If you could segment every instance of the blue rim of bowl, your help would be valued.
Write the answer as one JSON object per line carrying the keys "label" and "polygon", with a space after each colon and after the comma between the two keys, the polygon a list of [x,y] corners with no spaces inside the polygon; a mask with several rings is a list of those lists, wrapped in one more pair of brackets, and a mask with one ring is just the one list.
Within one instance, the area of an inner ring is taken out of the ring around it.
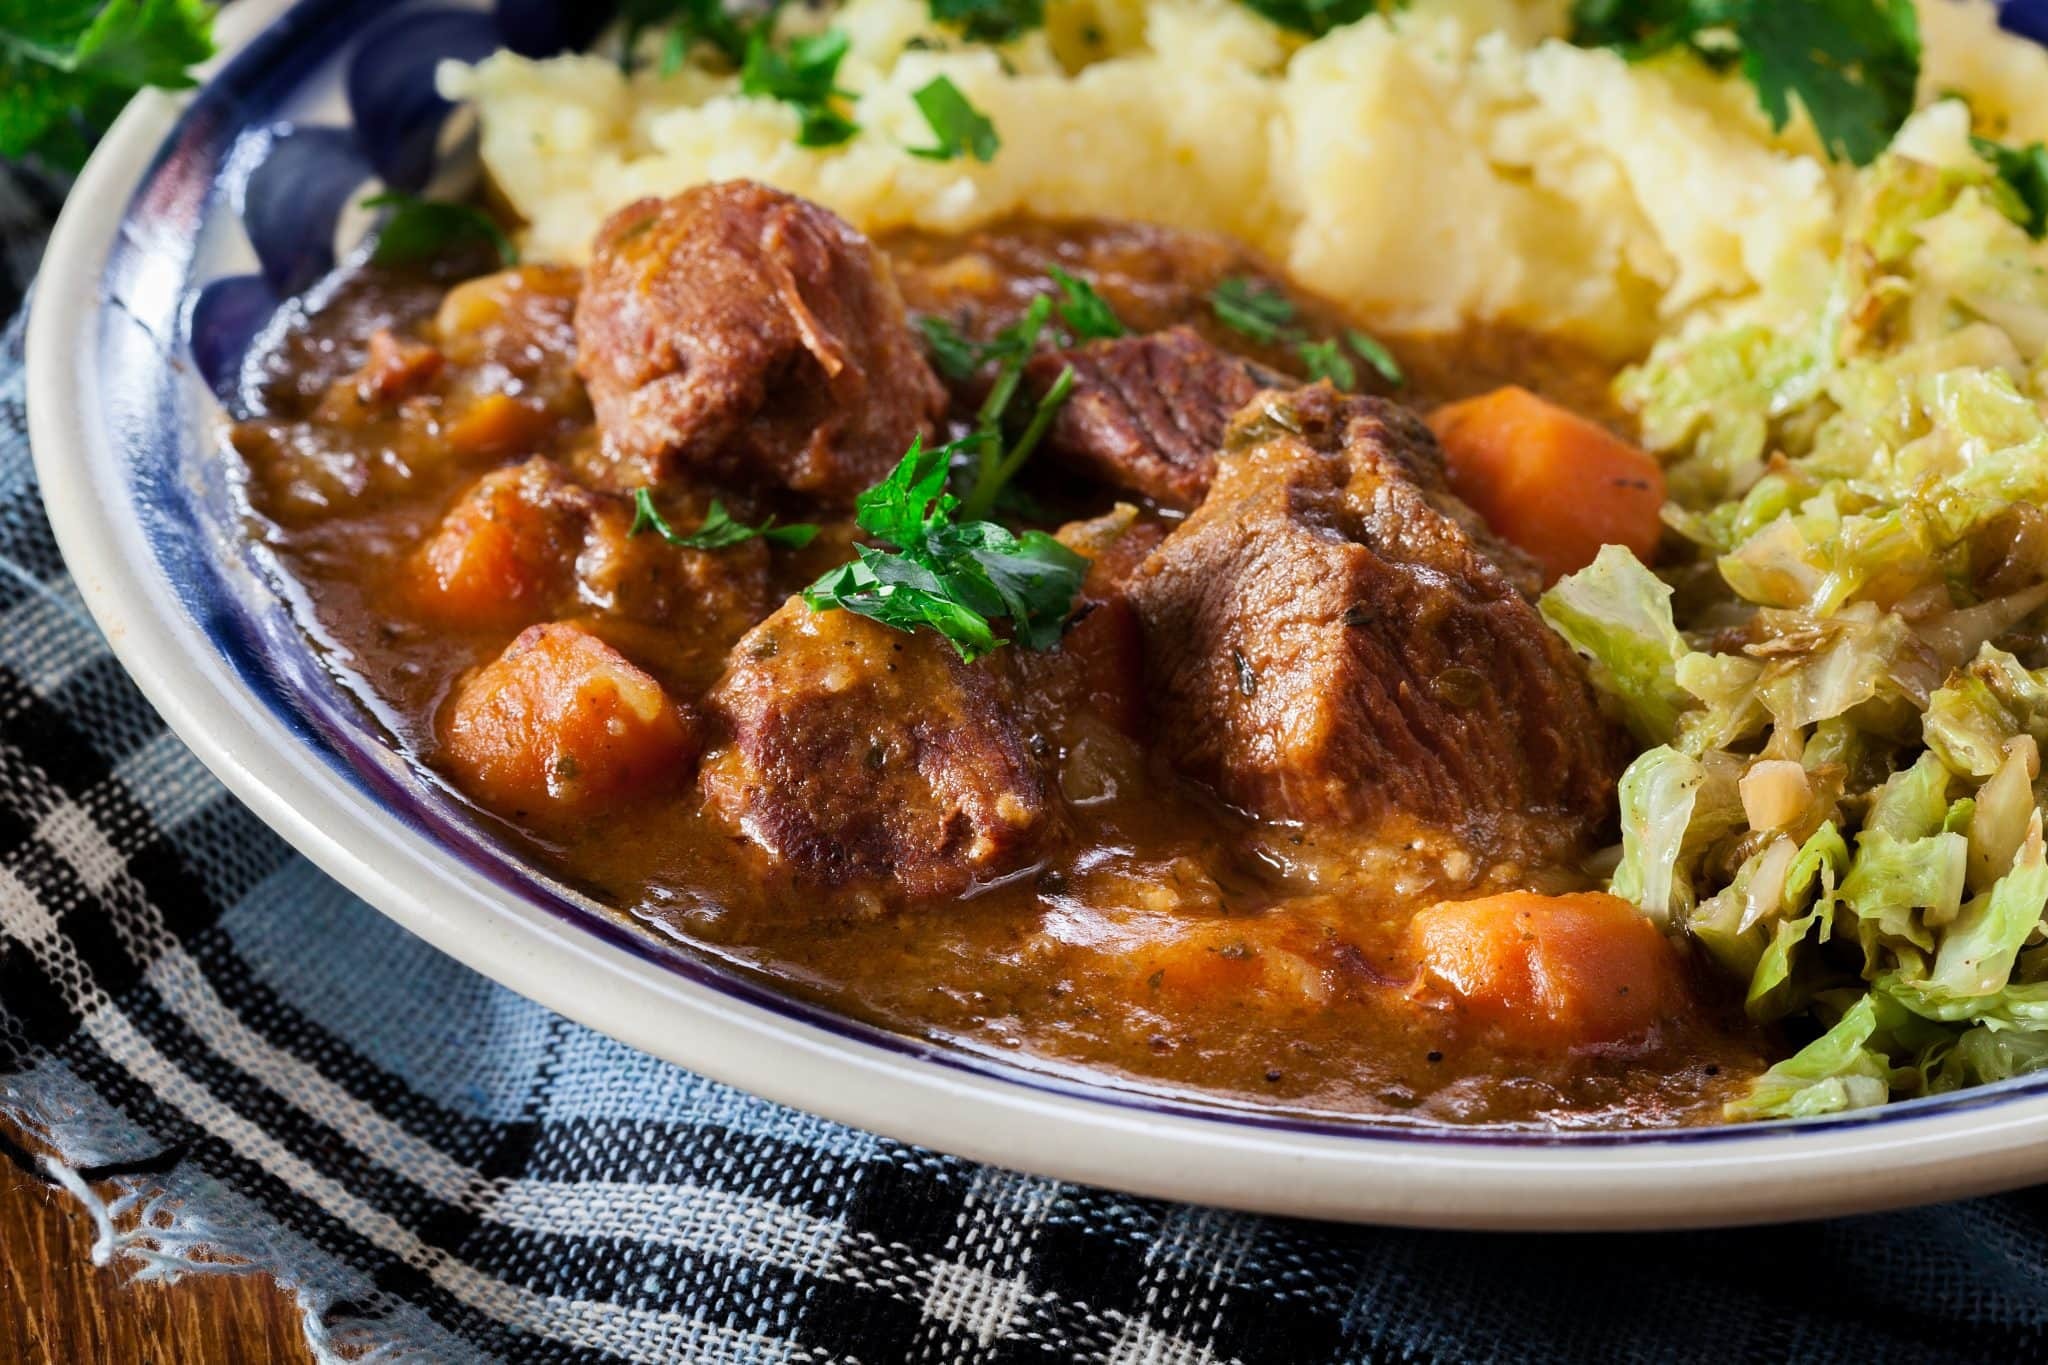
{"label": "blue rim of bowl", "polygon": [[[1267,1113],[1152,1090],[1108,1076],[1093,1082],[861,1023],[780,991],[715,960],[709,948],[695,954],[631,927],[516,859],[451,795],[406,759],[406,781],[393,775],[393,747],[371,736],[375,723],[321,662],[295,612],[278,604],[292,633],[280,641],[277,621],[261,621],[232,587],[210,539],[196,490],[184,483],[180,373],[189,351],[198,223],[217,208],[221,176],[243,136],[260,129],[307,72],[333,60],[351,35],[330,28],[339,22],[429,8],[400,0],[299,0],[224,64],[182,111],[132,193],[99,279],[100,323],[94,345],[104,372],[129,376],[94,415],[129,464],[124,479],[158,572],[196,627],[264,710],[353,788],[503,890],[542,909],[558,922],[718,994],[794,1023],[903,1057],[1024,1089],[1129,1110],[1278,1133],[1412,1144],[1503,1147],[1689,1145],[1748,1141],[1796,1132],[1839,1131],[1948,1115],[2048,1095],[2048,1075],[2038,1075],[1831,1116],[1677,1129],[1607,1130],[1464,1128],[1418,1120]],[[2007,7],[2008,27],[2048,42],[2048,0]],[[166,223],[187,246],[184,256],[170,256],[142,245],[166,235],[137,228],[183,209],[189,221]],[[174,284],[144,292],[160,302],[140,311],[123,281]],[[154,432],[155,448],[139,454],[114,433],[122,426],[132,433]],[[255,566],[268,587],[277,587],[275,567]]]}

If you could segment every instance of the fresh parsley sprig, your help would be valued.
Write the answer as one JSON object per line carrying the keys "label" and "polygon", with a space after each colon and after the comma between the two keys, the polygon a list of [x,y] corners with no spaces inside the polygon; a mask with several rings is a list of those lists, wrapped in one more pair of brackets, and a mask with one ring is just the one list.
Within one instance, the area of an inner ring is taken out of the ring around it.
{"label": "fresh parsley sprig", "polygon": [[185,88],[194,84],[189,70],[213,55],[212,24],[216,6],[197,0],[8,0],[0,5],[0,158],[35,157],[66,171],[81,166],[93,142],[134,93],[146,87]]}
{"label": "fresh parsley sprig", "polygon": [[1211,292],[1208,300],[1217,320],[1263,346],[1285,345],[1292,349],[1311,379],[1326,379],[1340,389],[1353,390],[1359,377],[1353,356],[1363,360],[1389,384],[1398,388],[1407,382],[1404,371],[1384,344],[1357,328],[1345,329],[1342,338],[1313,339],[1297,323],[1297,306],[1278,289],[1253,277],[1237,276],[1221,279]]}
{"label": "fresh parsley sprig", "polygon": [[1806,110],[1830,155],[1863,166],[1882,152],[1913,109],[1922,51],[1913,0],[1616,0],[1574,0],[1571,41],[1582,46],[1611,46],[1633,61],[1686,47],[1716,67],[1738,62],[1775,129],[1786,126],[1794,100]]}
{"label": "fresh parsley sprig", "polygon": [[936,365],[950,380],[965,380],[993,361],[1003,368],[1020,367],[1034,353],[1049,324],[1058,319],[1050,338],[1063,347],[1094,339],[1112,339],[1129,333],[1105,299],[1086,281],[1055,265],[1048,272],[1058,291],[1057,296],[1036,296],[1019,319],[984,342],[973,341],[942,317],[922,314],[914,320]]}
{"label": "fresh parsley sprig", "polygon": [[1382,8],[1381,0],[1243,0],[1246,5],[1278,26],[1313,37],[1320,37],[1335,29],[1358,21]]}
{"label": "fresh parsley sprig", "polygon": [[2009,198],[2000,206],[2033,237],[2039,239],[2048,234],[2048,147],[2037,141],[2023,148],[2012,147],[1989,139],[1972,137],[1972,146],[1993,168]]}
{"label": "fresh parsley sprig", "polygon": [[380,266],[403,266],[425,263],[440,258],[465,242],[487,244],[504,267],[518,265],[518,250],[499,224],[482,209],[464,203],[426,199],[401,191],[387,191],[361,200],[360,207],[387,213],[376,232],[371,261]]}
{"label": "fresh parsley sprig", "polygon": [[643,34],[658,28],[667,27],[659,70],[666,77],[680,68],[692,47],[702,43],[714,48],[728,65],[736,67],[744,61],[750,33],[757,29],[771,31],[782,2],[778,0],[751,20],[742,20],[727,11],[722,0],[626,0],[620,7],[621,40],[620,67],[630,73],[634,68]]}
{"label": "fresh parsley sprig", "polygon": [[1056,643],[1087,569],[1087,560],[1041,530],[1016,534],[996,523],[972,519],[946,487],[955,452],[952,444],[928,449],[917,438],[891,475],[856,499],[856,524],[894,551],[858,544],[854,561],[829,571],[803,592],[804,601],[814,611],[845,609],[907,633],[926,626],[942,635],[965,662],[977,660],[1007,643],[993,625],[1000,618],[1011,622],[1011,638],[1030,649],[1042,650]]}
{"label": "fresh parsley sprig", "polygon": [[650,530],[670,545],[693,550],[712,550],[725,548],[756,538],[791,548],[804,548],[819,534],[819,525],[808,523],[778,524],[773,514],[758,525],[750,526],[731,517],[720,500],[715,498],[709,504],[704,519],[696,531],[687,534],[676,532],[656,506],[649,488],[643,487],[633,491],[634,517],[628,531],[629,537]]}
{"label": "fresh parsley sprig", "polygon": [[1047,272],[1060,291],[1061,298],[1055,307],[1059,318],[1075,340],[1114,339],[1127,335],[1127,329],[1109,305],[1088,282],[1054,264]]}
{"label": "fresh parsley sprig", "polygon": [[957,28],[968,40],[992,43],[1010,42],[1028,31],[1044,26],[1044,0],[929,0],[929,11],[933,20]]}
{"label": "fresh parsley sprig", "polygon": [[1000,146],[1000,139],[992,122],[973,105],[949,78],[940,75],[914,92],[912,99],[936,139],[933,146],[908,148],[912,155],[945,162],[967,154],[983,164],[991,161]]}
{"label": "fresh parsley sprig", "polygon": [[800,116],[799,144],[810,148],[841,145],[859,132],[859,126],[841,110],[840,103],[852,95],[836,86],[837,71],[851,44],[848,35],[839,28],[797,37],[780,46],[772,42],[764,25],[749,31],[739,84],[744,95],[775,99],[791,106]]}

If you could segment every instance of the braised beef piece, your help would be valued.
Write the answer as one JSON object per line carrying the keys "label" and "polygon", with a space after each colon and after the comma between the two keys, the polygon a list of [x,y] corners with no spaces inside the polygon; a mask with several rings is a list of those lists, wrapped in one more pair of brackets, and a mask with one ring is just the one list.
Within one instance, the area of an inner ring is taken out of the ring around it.
{"label": "braised beef piece", "polygon": [[814,612],[795,598],[739,641],[707,704],[730,738],[704,762],[701,780],[709,808],[742,831],[799,881],[830,886],[864,883],[905,896],[954,895],[1022,864],[1045,835],[1053,815],[1045,765],[1019,727],[1017,697],[1005,652],[965,665],[941,638],[929,631],[902,633],[846,611]]}
{"label": "braised beef piece", "polygon": [[749,181],[700,186],[668,200],[641,200],[612,215],[598,234],[576,313],[578,369],[587,383],[621,487],[695,470],[758,486],[779,486],[836,500],[847,500],[892,468],[914,434],[931,434],[946,396],[923,359],[887,262],[849,225],[817,205]]}
{"label": "braised beef piece", "polygon": [[1026,391],[1042,395],[1068,366],[1074,370],[1074,387],[1057,412],[1041,447],[1043,454],[1093,478],[1143,495],[1165,507],[1192,509],[1206,492],[1229,419],[1261,390],[1290,384],[1289,377],[1217,347],[1189,327],[1176,327],[1163,332],[1100,340],[1073,349],[1041,353],[1025,367]]}
{"label": "braised beef piece", "polygon": [[1427,428],[1403,409],[1378,399],[1342,396],[1322,384],[1261,397],[1235,421],[1207,500],[1139,568],[1128,590],[1144,626],[1154,735],[1177,765],[1260,819],[1369,832],[1393,820],[1455,832],[1475,854],[1581,836],[1608,810],[1620,751],[1574,661],[1529,602],[1536,580],[1527,559],[1496,541],[1444,487],[1439,453]]}

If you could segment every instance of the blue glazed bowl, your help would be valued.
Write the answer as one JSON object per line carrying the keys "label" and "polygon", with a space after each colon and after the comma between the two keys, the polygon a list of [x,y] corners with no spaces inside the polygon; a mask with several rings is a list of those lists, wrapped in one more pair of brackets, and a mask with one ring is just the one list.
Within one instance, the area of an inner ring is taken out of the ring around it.
{"label": "blue glazed bowl", "polygon": [[[644,935],[511,855],[453,792],[394,752],[372,698],[352,694],[322,663],[287,578],[248,534],[221,426],[243,403],[242,361],[254,338],[358,240],[367,225],[356,206],[373,181],[414,189],[461,172],[459,128],[431,87],[434,64],[507,46],[536,55],[588,42],[606,6],[399,0],[240,0],[221,21],[234,52],[188,100],[145,95],[123,116],[75,188],[46,260],[30,331],[30,425],[49,512],[81,591],[123,662],[179,734],[242,799],[332,875],[440,948],[559,1011],[689,1068],[826,1116],[985,1161],[1134,1192],[1290,1214],[1462,1227],[1653,1227],[1803,1217],[1951,1197],[2048,1178],[2048,1075],[1826,1119],[1676,1132],[1461,1131],[1388,1121],[1316,1122],[1264,1115],[1011,1064],[862,1026],[778,994],[707,955]],[[2007,24],[2048,41],[2048,0],[2008,6]]]}

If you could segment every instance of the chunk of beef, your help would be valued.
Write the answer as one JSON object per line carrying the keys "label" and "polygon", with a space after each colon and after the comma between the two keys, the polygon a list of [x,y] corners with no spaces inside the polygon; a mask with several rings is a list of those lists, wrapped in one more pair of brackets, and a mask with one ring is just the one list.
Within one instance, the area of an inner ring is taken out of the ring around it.
{"label": "chunk of beef", "polygon": [[910,896],[956,894],[1023,863],[1047,832],[1053,816],[1044,764],[1017,726],[1015,690],[1001,655],[966,665],[931,632],[901,633],[844,610],[816,613],[794,598],[740,641],[708,702],[730,739],[706,759],[701,780],[709,806],[751,838],[799,881],[825,885],[890,882]]}
{"label": "chunk of beef", "polygon": [[1229,419],[1263,389],[1288,384],[1288,377],[1216,347],[1190,328],[1178,327],[1164,332],[1096,341],[1074,349],[1039,354],[1026,366],[1025,383],[1029,391],[1042,394],[1069,365],[1075,374],[1073,390],[1057,412],[1044,440],[1043,452],[1089,476],[1145,496],[1166,507],[1188,510],[1200,502],[1208,487]]}
{"label": "chunk of beef", "polygon": [[923,359],[886,260],[842,220],[818,206],[751,182],[729,182],[695,188],[667,201],[643,200],[618,211],[600,230],[576,312],[578,360],[623,487],[694,468],[756,485],[777,485],[834,499],[848,499],[887,472],[916,433],[930,434],[944,410],[945,394]]}
{"label": "chunk of beef", "polygon": [[434,346],[400,335],[387,326],[374,332],[369,340],[366,360],[354,378],[361,401],[394,404],[422,392],[431,385],[445,364],[445,357]]}
{"label": "chunk of beef", "polygon": [[1065,630],[1053,647],[1042,651],[1015,650],[1010,660],[1019,678],[1021,712],[1049,747],[1062,795],[1073,805],[1086,806],[1131,793],[1145,782],[1146,762],[1141,744],[1146,730],[1142,640],[1138,619],[1124,588],[1130,573],[1164,535],[1157,521],[1141,520],[1136,508],[1121,503],[1108,514],[1061,527],[1056,538],[1092,561]]}
{"label": "chunk of beef", "polygon": [[572,623],[549,623],[527,629],[498,657],[462,682],[448,710],[442,734],[442,758],[464,790],[489,807],[519,818],[542,818],[599,808],[679,779],[697,750],[695,719],[672,701],[658,682],[588,630]]}
{"label": "chunk of beef", "polygon": [[1319,385],[1262,397],[1237,420],[1208,498],[1140,568],[1128,589],[1144,625],[1155,734],[1177,764],[1259,818],[1365,833],[1396,825],[1452,831],[1477,854],[1584,834],[1606,811],[1615,773],[1616,745],[1572,656],[1525,598],[1534,575],[1445,491],[1438,454],[1425,426],[1381,399],[1343,397]]}
{"label": "chunk of beef", "polygon": [[[433,618],[458,626],[517,626],[577,608],[659,625],[686,614],[694,630],[733,639],[770,610],[769,549],[758,540],[706,552],[677,547],[650,533],[632,534],[633,507],[625,498],[580,487],[551,460],[536,458],[486,474],[461,495],[406,568],[404,583],[414,605]],[[701,498],[672,498],[666,512],[684,530],[702,517]]]}

